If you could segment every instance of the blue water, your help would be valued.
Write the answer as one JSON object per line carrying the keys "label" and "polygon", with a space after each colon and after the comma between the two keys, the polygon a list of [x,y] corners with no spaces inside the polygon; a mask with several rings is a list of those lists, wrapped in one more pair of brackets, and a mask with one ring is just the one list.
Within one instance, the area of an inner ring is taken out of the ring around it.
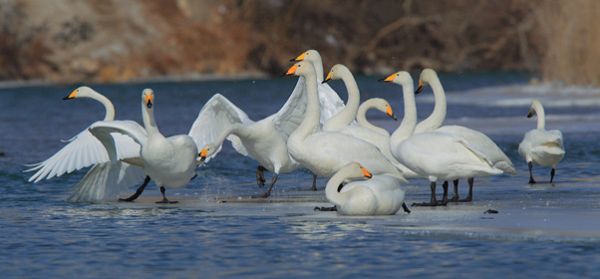
{"label": "blue water", "polygon": [[[567,156],[560,166],[555,185],[527,186],[526,167],[515,150],[522,136],[519,132],[491,135],[512,159],[520,173],[516,176],[502,176],[477,180],[474,203],[435,209],[413,208],[413,214],[366,218],[340,217],[331,212],[313,212],[314,205],[322,205],[323,192],[310,193],[310,174],[302,171],[281,176],[274,197],[284,197],[290,193],[313,197],[315,201],[299,203],[216,203],[217,198],[261,193],[254,183],[255,162],[236,154],[228,145],[185,189],[169,191],[169,197],[182,200],[180,205],[159,206],[151,202],[160,195],[152,183],[143,196],[150,202],[132,203],[76,204],[64,202],[71,188],[84,174],[85,170],[36,184],[27,183],[23,165],[45,159],[62,147],[61,139],[68,139],[104,115],[101,105],[89,100],[61,101],[73,86],[46,86],[0,89],[0,148],[5,154],[0,160],[0,270],[1,278],[92,277],[316,277],[365,277],[506,277],[510,278],[600,276],[600,218],[600,189],[597,176],[600,163],[600,141],[597,133],[565,133]],[[164,134],[186,133],[205,101],[216,93],[224,94],[256,120],[277,111],[295,84],[295,79],[270,80],[210,81],[205,82],[95,85],[96,89],[106,95],[116,104],[117,118],[140,121],[139,95],[144,87],[155,89],[157,123]],[[465,90],[484,86],[526,82],[527,77],[516,74],[442,75],[449,97]],[[527,107],[502,108],[462,105],[449,108],[448,118],[521,116]],[[364,98],[379,96],[387,98],[401,116],[401,96],[399,88],[375,82],[371,77],[358,79]],[[415,180],[406,186],[408,202],[427,200],[429,187],[425,181]],[[600,108],[567,108],[552,109],[551,113],[570,115],[600,113]],[[549,169],[535,168],[539,180],[548,180]],[[432,105],[421,103],[419,117],[428,115]],[[499,210],[498,216],[482,214],[487,207]],[[369,116],[379,121],[388,121],[384,116],[374,113]],[[332,85],[343,93],[339,82]],[[323,187],[326,181],[320,178],[318,186]]]}

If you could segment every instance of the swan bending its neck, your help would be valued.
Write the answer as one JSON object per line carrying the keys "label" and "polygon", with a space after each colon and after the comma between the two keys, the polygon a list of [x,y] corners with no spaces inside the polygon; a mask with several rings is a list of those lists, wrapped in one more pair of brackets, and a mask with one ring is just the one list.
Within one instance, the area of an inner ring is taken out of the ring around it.
{"label": "swan bending its neck", "polygon": [[361,178],[363,177],[367,178],[371,178],[372,174],[367,170],[363,167],[356,163],[350,163],[335,173],[329,180],[326,185],[325,192],[327,198],[331,202],[337,205],[341,205],[345,203],[349,198],[349,192],[342,192],[339,186],[348,180]]}
{"label": "swan bending its neck", "polygon": [[111,101],[106,97],[87,86],[82,86],[72,91],[70,94],[63,98],[63,100],[70,100],[78,98],[90,98],[95,100],[99,102],[104,106],[105,110],[105,114],[104,121],[111,121],[115,119],[115,110],[113,105]]}
{"label": "swan bending its neck", "polygon": [[434,70],[427,68],[422,71],[420,75],[417,90],[414,92],[417,94],[421,93],[423,89],[425,83],[429,84],[433,90],[434,98],[434,108],[432,113],[424,120],[418,123],[415,129],[415,133],[425,132],[434,130],[440,127],[443,123],[445,119],[447,111],[447,105],[446,101],[445,92],[438,77],[438,76]]}
{"label": "swan bending its neck", "polygon": [[357,112],[356,119],[359,125],[372,131],[378,133],[385,135],[389,135],[388,131],[382,128],[376,126],[369,122],[366,116],[367,111],[371,109],[376,109],[381,110],[382,108],[386,108],[381,112],[385,112],[389,117],[395,117],[391,111],[391,108],[388,103],[384,99],[378,98],[371,98],[362,103],[359,107]]}
{"label": "swan bending its neck", "polygon": [[404,116],[402,121],[398,128],[393,133],[391,136],[390,141],[391,146],[397,146],[404,140],[413,134],[416,124],[417,116],[414,92],[413,89],[413,81],[409,73],[404,71],[400,71],[387,77],[384,81],[387,82],[393,82],[399,84],[403,87],[404,111]]}
{"label": "swan bending its neck", "polygon": [[534,116],[535,114],[537,117],[537,129],[541,129],[541,130],[545,129],[545,114],[544,109],[540,101],[538,100],[533,100],[532,103],[531,107],[527,115],[528,119]]}
{"label": "swan bending its neck", "polygon": [[345,65],[337,64],[332,67],[324,82],[334,79],[342,79],[347,90],[348,100],[344,108],[334,116],[327,121],[323,127],[323,130],[328,131],[336,131],[349,125],[356,117],[360,102],[360,93],[356,82],[351,72]]}

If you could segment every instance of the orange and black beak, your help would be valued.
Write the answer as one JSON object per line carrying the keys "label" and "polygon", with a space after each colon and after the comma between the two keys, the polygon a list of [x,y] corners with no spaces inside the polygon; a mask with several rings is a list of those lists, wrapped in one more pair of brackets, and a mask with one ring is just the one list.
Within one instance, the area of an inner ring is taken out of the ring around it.
{"label": "orange and black beak", "polygon": [[532,117],[536,114],[535,111],[536,110],[531,109],[528,111],[527,118],[531,118]]}
{"label": "orange and black beak", "polygon": [[145,98],[147,108],[152,108],[153,104],[153,97],[154,99],[153,95],[146,95]]}
{"label": "orange and black beak", "polygon": [[422,92],[423,90],[424,84],[422,80],[420,79],[419,78],[417,89],[415,90],[415,94],[418,94]]}
{"label": "orange and black beak", "polygon": [[204,148],[200,151],[199,155],[201,163],[202,162],[204,162],[206,160],[208,151],[206,148]]}
{"label": "orange and black beak", "polygon": [[372,178],[373,175],[365,168],[361,166],[360,168],[364,176],[365,177],[369,179]]}
{"label": "orange and black beak", "polygon": [[305,51],[304,53],[303,53],[298,56],[294,58],[290,59],[290,62],[296,62],[303,61],[305,59],[306,53]]}
{"label": "orange and black beak", "polygon": [[391,118],[395,121],[397,121],[397,118],[393,112],[391,106],[388,105],[386,108],[386,115]]}
{"label": "orange and black beak", "polygon": [[331,80],[332,78],[332,73],[331,71],[327,74],[326,78],[322,81],[322,84],[324,84]]}
{"label": "orange and black beak", "polygon": [[298,66],[295,64],[291,66],[285,74],[287,76],[294,75],[296,73]]}
{"label": "orange and black beak", "polygon": [[380,79],[377,81],[384,82],[391,82],[395,79],[396,75],[395,73],[393,74],[392,74],[385,78]]}
{"label": "orange and black beak", "polygon": [[64,97],[63,100],[70,100],[75,99],[77,94],[77,90],[73,90],[70,94]]}

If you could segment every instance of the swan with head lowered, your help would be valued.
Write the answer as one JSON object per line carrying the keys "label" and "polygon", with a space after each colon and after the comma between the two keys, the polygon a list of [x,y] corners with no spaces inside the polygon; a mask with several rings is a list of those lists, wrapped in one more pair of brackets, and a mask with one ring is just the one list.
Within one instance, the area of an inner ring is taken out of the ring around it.
{"label": "swan with head lowered", "polygon": [[417,205],[429,206],[446,205],[438,202],[435,195],[436,181],[447,181],[465,177],[470,177],[492,175],[503,173],[478,148],[461,138],[451,134],[437,131],[414,134],[417,118],[413,81],[408,72],[402,71],[392,74],[381,81],[399,84],[403,87],[404,109],[404,117],[399,127],[391,136],[390,147],[396,159],[420,176],[426,178],[430,181],[431,193],[431,200]]}
{"label": "swan with head lowered", "polygon": [[[106,200],[114,197],[133,183],[143,178],[144,174],[142,170],[125,162],[115,165],[110,163],[109,155],[100,141],[89,132],[87,128],[68,141],[68,144],[45,161],[33,165],[28,171],[37,171],[29,178],[29,182],[37,183],[43,179],[49,179],[87,167],[93,166],[79,183],[75,186],[75,190],[68,199],[69,201],[86,202],[96,202]],[[82,98],[87,98],[97,101],[105,107],[105,115],[103,121],[113,121],[115,117],[115,110],[111,100],[87,86],[82,86],[69,93],[63,100],[72,100]],[[124,160],[138,156],[140,146],[129,137],[119,134],[111,134],[116,148],[115,157]],[[94,184],[104,184],[108,187],[101,188],[95,187]]]}
{"label": "swan with head lowered", "polygon": [[[142,168],[148,177],[144,183],[133,196],[124,200],[133,200],[140,195],[151,178],[159,187],[162,195],[162,200],[156,203],[175,203],[166,198],[166,188],[176,188],[184,186],[196,175],[195,171],[198,164],[205,160],[205,154],[198,154],[198,149],[193,138],[188,135],[179,135],[168,137],[162,135],[154,119],[154,92],[150,89],[145,89],[142,94],[141,103],[144,128],[140,129],[137,124],[131,121],[115,121],[97,122],[90,127],[90,132],[100,140],[109,154],[116,154],[114,142],[110,134],[119,133],[130,137],[142,147],[137,158],[128,159],[130,162]],[[111,156],[112,161],[116,163],[118,158]]]}
{"label": "swan with head lowered", "polygon": [[301,61],[290,67],[286,74],[299,76],[305,79],[307,91],[307,105],[303,120],[288,138],[287,146],[292,157],[303,166],[319,176],[330,177],[347,164],[353,162],[358,162],[376,174],[389,174],[405,181],[400,171],[373,145],[367,142],[351,136],[338,132],[319,131],[319,121],[320,113],[317,88],[317,80],[314,67],[306,61]]}
{"label": "swan with head lowered", "polygon": [[[327,121],[323,127],[323,131],[340,132],[360,139],[370,143],[377,147],[387,159],[403,172],[404,177],[415,177],[416,174],[404,166],[395,159],[390,151],[389,138],[389,133],[383,129],[375,127],[366,121],[366,109],[360,110],[360,92],[357,83],[349,69],[345,65],[338,64],[333,66],[327,75],[323,83],[333,80],[342,80],[347,90],[348,96],[348,100],[345,107],[337,114]],[[391,118],[396,119],[391,106],[386,102],[384,112]],[[357,125],[353,123],[354,119],[360,119]],[[379,101],[373,101],[375,104]]]}
{"label": "swan with head lowered", "polygon": [[[300,77],[290,97],[279,111],[266,118],[256,121],[251,120],[246,113],[222,95],[216,94],[204,105],[192,127],[190,133],[196,140],[198,146],[204,147],[209,159],[217,155],[221,148],[223,142],[226,138],[231,142],[235,150],[242,155],[251,157],[259,163],[256,174],[257,185],[264,185],[265,181],[263,174],[265,170],[272,172],[273,176],[269,188],[262,196],[266,198],[270,195],[279,175],[297,170],[300,166],[290,155],[286,144],[289,136],[299,125],[305,112],[307,99],[306,94],[305,79]],[[320,118],[321,124],[344,108],[344,104],[336,93],[327,84],[319,86]],[[296,59],[308,60],[316,70],[320,69],[322,81],[322,64],[320,56],[315,50],[309,50]],[[316,176],[313,176],[312,190],[316,190]]]}
{"label": "swan with head lowered", "polygon": [[[478,131],[463,126],[453,125],[442,126],[446,116],[447,105],[446,100],[445,93],[437,74],[434,70],[426,68],[422,71],[418,83],[418,87],[414,94],[418,94],[422,92],[425,84],[429,84],[433,90],[435,106],[432,113],[424,120],[418,123],[415,128],[415,134],[434,131],[447,133],[460,138],[468,143],[486,156],[486,158],[492,162],[496,168],[501,169],[504,173],[515,174],[516,172],[511,160],[505,154],[488,136]],[[468,177],[469,188],[467,198],[460,200],[458,190],[458,179],[453,180],[454,188],[454,196],[449,200],[456,202],[460,201],[467,202],[472,201],[474,178]],[[443,201],[447,201],[447,183],[444,183],[444,190]]]}
{"label": "swan with head lowered", "polygon": [[564,158],[565,152],[563,145],[563,137],[561,131],[557,130],[545,130],[545,114],[543,106],[539,100],[533,100],[527,116],[529,118],[537,115],[537,128],[531,130],[526,133],[523,140],[519,145],[518,152],[526,161],[528,165],[530,177],[529,184],[535,184],[536,182],[533,177],[532,171],[533,163],[543,166],[551,166],[550,183],[552,183],[555,175],[557,164]]}
{"label": "swan with head lowered", "polygon": [[[342,215],[393,215],[403,206],[406,212],[410,212],[404,203],[405,192],[399,187],[401,182],[398,178],[387,175],[381,175],[373,176],[368,170],[357,163],[350,163],[343,167],[330,178],[325,189],[327,199],[334,204],[337,212]],[[368,180],[358,180],[366,178]]]}

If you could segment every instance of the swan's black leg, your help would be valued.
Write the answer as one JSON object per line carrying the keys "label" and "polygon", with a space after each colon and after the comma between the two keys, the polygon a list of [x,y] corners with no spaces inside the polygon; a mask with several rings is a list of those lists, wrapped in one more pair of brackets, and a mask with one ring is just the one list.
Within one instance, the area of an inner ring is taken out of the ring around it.
{"label": "swan's black leg", "polygon": [[528,162],[529,173],[530,175],[529,184],[535,184],[536,182],[533,177],[532,173],[532,169],[533,165],[532,162]]}
{"label": "swan's black leg", "polygon": [[313,174],[312,188],[310,189],[313,191],[317,191],[316,180],[317,182],[317,175],[315,174]]}
{"label": "swan's black leg", "polygon": [[147,185],[150,181],[150,177],[148,176],[146,176],[142,185],[139,187],[138,188],[134,194],[127,198],[120,198],[119,201],[122,202],[131,202],[137,199],[142,193]]}
{"label": "swan's black leg", "polygon": [[410,214],[411,212],[411,211],[408,207],[405,202],[402,203],[402,207],[404,211],[404,212]]}
{"label": "swan's black leg", "polygon": [[443,197],[441,203],[443,204],[447,204],[448,200],[448,181],[444,181],[443,186],[442,184],[443,190]]}
{"label": "swan's black leg", "polygon": [[274,174],[272,178],[271,183],[269,188],[263,195],[257,196],[253,196],[253,198],[259,198],[257,197],[264,198],[268,198],[271,194],[271,192],[278,178],[278,174]]}
{"label": "swan's black leg", "polygon": [[315,206],[314,211],[337,211],[337,207],[335,205],[331,207],[316,207]]}
{"label": "swan's black leg", "polygon": [[473,197],[473,192],[474,178],[472,177],[468,179],[469,189],[468,194],[466,198],[462,200],[459,201],[461,202],[471,202]]}
{"label": "swan's black leg", "polygon": [[555,168],[552,168],[551,172],[551,176],[550,183],[553,183],[553,181],[555,174],[556,170],[555,172]]}
{"label": "swan's black leg", "polygon": [[459,200],[459,194],[458,189],[459,179],[455,179],[457,180],[453,180],[454,195],[453,196],[450,200],[452,202],[458,202]]}
{"label": "swan's black leg", "polygon": [[430,202],[417,203],[413,203],[412,206],[432,206],[445,205],[447,204],[439,203],[438,204],[435,193],[436,187],[436,182],[431,182],[430,186],[431,190],[431,195]]}
{"label": "swan's black leg", "polygon": [[266,170],[267,169],[260,165],[257,167],[256,174],[256,182],[259,187],[263,187],[264,186],[266,181],[264,177],[264,173]]}
{"label": "swan's black leg", "polygon": [[163,199],[161,201],[157,201],[156,203],[163,204],[171,204],[178,203],[178,201],[171,201],[167,199],[165,194],[166,190],[164,186],[161,186],[160,189],[160,191],[162,195]]}

